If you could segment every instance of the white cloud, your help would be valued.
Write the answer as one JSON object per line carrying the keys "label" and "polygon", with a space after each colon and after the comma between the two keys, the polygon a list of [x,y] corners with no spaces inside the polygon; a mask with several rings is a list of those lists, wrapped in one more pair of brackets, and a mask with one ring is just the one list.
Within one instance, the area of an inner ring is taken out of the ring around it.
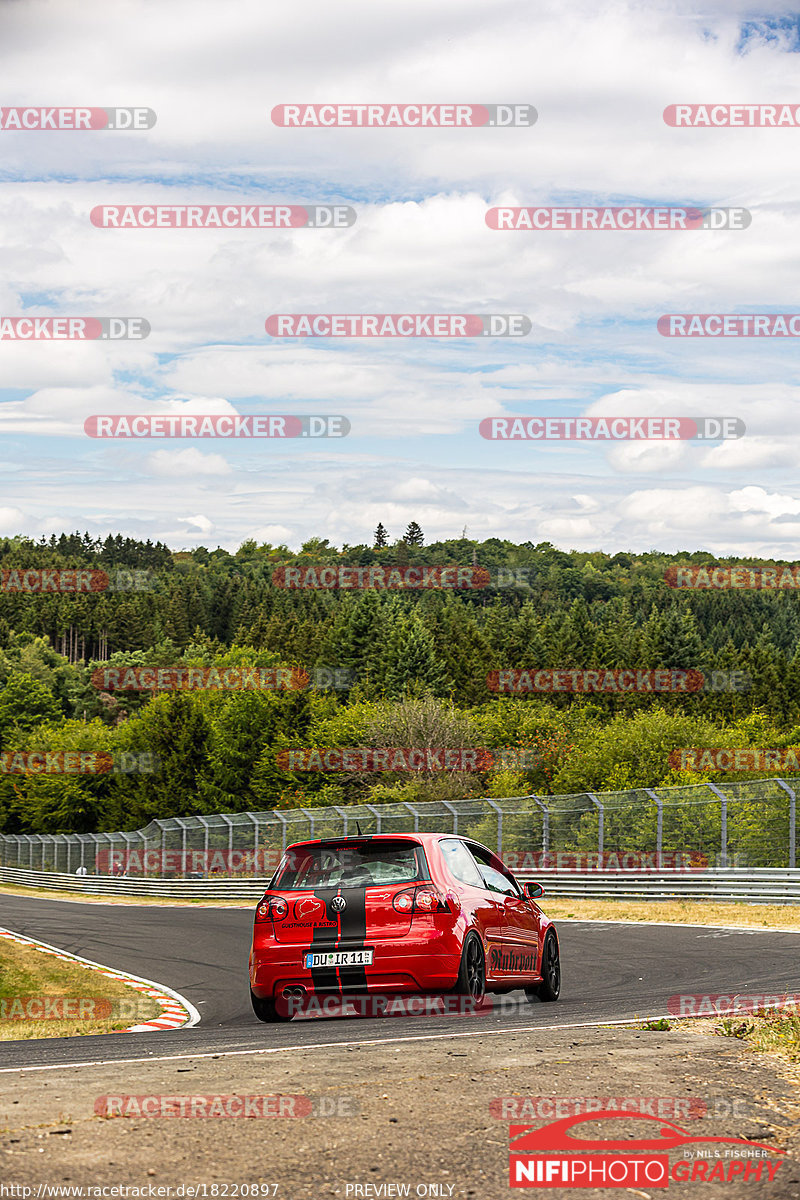
{"label": "white cloud", "polygon": [[147,464],[153,475],[174,478],[202,476],[218,476],[230,474],[232,467],[221,455],[203,453],[193,447],[177,451],[159,450],[149,456]]}
{"label": "white cloud", "polygon": [[[209,0],[60,7],[44,0],[4,5],[2,63],[6,104],[126,103],[155,108],[159,123],[148,133],[2,133],[7,186],[0,190],[0,313],[145,316],[153,327],[146,341],[60,344],[0,342],[0,422],[14,495],[5,519],[31,534],[69,526],[191,543],[214,536],[232,548],[246,536],[297,544],[314,534],[360,543],[382,519],[396,535],[417,518],[428,536],[504,536],[592,548],[709,546],[797,555],[800,346],[788,341],[666,339],[656,332],[655,320],[666,312],[793,311],[800,255],[795,233],[800,207],[785,167],[798,131],[669,129],[661,119],[665,104],[692,99],[799,101],[795,56],[767,39],[737,50],[741,20],[753,14],[741,0],[657,0],[648,5],[505,1],[408,0],[401,10],[354,0],[347,15],[314,0],[298,13],[237,0],[224,12]],[[749,230],[729,233],[497,233],[485,227],[490,203],[607,203],[636,200],[746,205],[754,214]],[[342,412],[354,426],[345,442],[291,444],[91,441],[82,428],[91,413]],[[278,102],[336,100],[533,102],[541,115],[532,130],[279,130],[268,118]],[[100,203],[247,201],[337,199],[357,207],[358,223],[348,230],[101,230],[87,216]],[[267,337],[263,322],[271,312],[526,312],[534,328],[524,339],[285,342]],[[737,416],[748,425],[745,438],[726,442],[514,445],[481,442],[476,423],[492,414],[577,415]],[[775,0],[772,17],[793,7]]]}
{"label": "white cloud", "polygon": [[214,532],[215,527],[214,522],[202,514],[199,514],[192,517],[182,518],[177,518],[178,522],[187,526],[187,532],[193,534],[198,533],[204,535]]}

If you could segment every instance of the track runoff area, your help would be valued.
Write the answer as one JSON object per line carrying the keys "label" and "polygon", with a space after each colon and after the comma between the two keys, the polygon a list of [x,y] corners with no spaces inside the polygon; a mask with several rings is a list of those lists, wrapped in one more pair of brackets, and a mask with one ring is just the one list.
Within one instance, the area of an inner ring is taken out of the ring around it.
{"label": "track runoff area", "polygon": [[[798,1147],[782,1113],[787,1089],[775,1061],[751,1055],[733,1038],[714,1036],[704,1022],[673,1024],[677,1018],[728,1013],[731,1021],[747,1021],[748,1008],[787,999],[797,991],[800,933],[700,926],[559,921],[564,986],[557,1004],[528,1003],[521,991],[492,997],[485,1009],[423,1003],[346,1014],[313,1010],[285,1024],[261,1025],[251,1011],[246,966],[252,927],[252,908],[130,906],[8,897],[3,898],[4,924],[19,933],[161,986],[198,1013],[197,1023],[172,1030],[0,1043],[0,1177],[19,1187],[92,1187],[164,1190],[162,1196],[247,1195],[372,1197],[389,1196],[502,1196],[519,1187],[586,1191],[589,1195],[679,1186],[689,1195],[714,1194],[711,1184],[726,1183],[726,1194],[798,1195]],[[58,1142],[58,1159],[38,1152]]]}

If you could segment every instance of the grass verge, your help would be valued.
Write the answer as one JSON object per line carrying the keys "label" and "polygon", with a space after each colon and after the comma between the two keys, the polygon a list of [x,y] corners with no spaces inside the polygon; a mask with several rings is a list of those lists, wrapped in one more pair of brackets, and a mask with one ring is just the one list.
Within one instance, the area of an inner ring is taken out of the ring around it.
{"label": "grass verge", "polygon": [[677,1030],[698,1034],[714,1035],[738,1040],[746,1045],[751,1051],[778,1055],[796,1066],[800,1063],[800,1014],[794,1008],[781,1010],[765,1009],[728,1016],[693,1018],[689,1020],[668,1018],[643,1021],[640,1027],[644,1030],[660,1031]]}
{"label": "grass verge", "polygon": [[794,1063],[800,1063],[800,1014],[792,1011],[769,1010],[727,1018],[723,1018],[714,1025],[713,1033],[726,1037],[732,1037],[744,1042],[755,1051],[780,1054]]}
{"label": "grass verge", "polygon": [[542,901],[543,912],[554,919],[572,918],[589,920],[660,921],[673,923],[730,926],[749,928],[791,929],[800,932],[800,905],[753,905],[742,903],[718,903],[706,901],[629,901],[564,899],[545,895]]}
{"label": "grass verge", "polygon": [[157,1016],[161,1010],[157,1001],[92,968],[62,961],[35,949],[3,938],[0,942],[0,1040],[18,1040],[106,1033],[124,1029]]}

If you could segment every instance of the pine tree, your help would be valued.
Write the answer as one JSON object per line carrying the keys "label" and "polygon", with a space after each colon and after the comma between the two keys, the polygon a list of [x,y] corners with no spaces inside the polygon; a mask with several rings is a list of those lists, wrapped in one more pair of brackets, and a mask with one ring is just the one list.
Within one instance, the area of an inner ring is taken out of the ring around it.
{"label": "pine tree", "polygon": [[376,591],[367,591],[344,610],[342,622],[336,621],[321,651],[320,665],[352,671],[354,678],[362,678],[374,672],[379,662],[381,614],[381,601]]}
{"label": "pine tree", "polygon": [[519,615],[506,626],[507,634],[504,650],[504,660],[501,665],[512,668],[533,669],[543,667],[546,661],[546,652],[541,635],[537,616],[534,606],[529,600],[520,609]]}
{"label": "pine tree", "polygon": [[416,521],[411,521],[408,526],[403,538],[403,540],[407,545],[420,546],[424,545],[424,538],[422,529]]}
{"label": "pine tree", "polygon": [[436,652],[433,635],[414,612],[410,617],[398,623],[390,636],[384,655],[384,682],[386,696],[392,699],[399,699],[410,692],[424,690],[439,695],[447,693],[449,682],[444,667]]}
{"label": "pine tree", "polygon": [[381,549],[387,546],[388,542],[388,536],[386,530],[381,521],[379,522],[374,534],[374,549]]}
{"label": "pine tree", "polygon": [[591,621],[586,603],[582,598],[576,598],[571,605],[567,618],[562,627],[558,647],[559,665],[584,669],[591,660],[595,637],[595,627]]}
{"label": "pine tree", "polygon": [[670,609],[664,617],[661,628],[662,648],[662,661],[653,665],[657,667],[701,669],[704,657],[701,640],[691,610],[681,611],[677,606]]}

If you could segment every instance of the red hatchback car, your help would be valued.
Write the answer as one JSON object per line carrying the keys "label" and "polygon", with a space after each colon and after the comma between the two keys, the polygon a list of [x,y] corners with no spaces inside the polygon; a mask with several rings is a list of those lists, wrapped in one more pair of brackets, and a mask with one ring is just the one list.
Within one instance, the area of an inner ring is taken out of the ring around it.
{"label": "red hatchback car", "polygon": [[560,991],[559,943],[555,927],[534,902],[544,893],[539,884],[519,884],[498,856],[477,842],[457,836],[425,833],[372,835],[297,843],[288,848],[256,910],[249,972],[253,1010],[261,1021],[291,1020],[292,1004],[314,996],[360,993],[456,992],[480,1002],[485,992],[505,992],[524,987],[528,1000],[556,1001]]}

